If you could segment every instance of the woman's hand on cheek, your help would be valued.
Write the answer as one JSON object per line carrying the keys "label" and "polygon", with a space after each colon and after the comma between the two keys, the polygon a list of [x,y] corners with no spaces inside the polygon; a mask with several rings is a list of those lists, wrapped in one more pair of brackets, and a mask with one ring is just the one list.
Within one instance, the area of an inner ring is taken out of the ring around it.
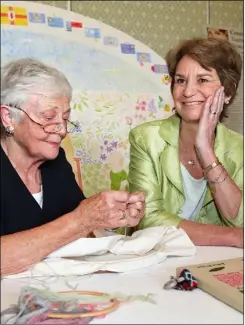
{"label": "woman's hand on cheek", "polygon": [[200,120],[197,134],[195,143],[195,147],[197,152],[198,157],[202,165],[206,159],[204,158],[211,159],[215,159],[214,150],[215,130],[221,113],[223,109],[224,101],[224,88],[220,86],[216,91],[214,95],[207,98],[204,108],[202,116]]}

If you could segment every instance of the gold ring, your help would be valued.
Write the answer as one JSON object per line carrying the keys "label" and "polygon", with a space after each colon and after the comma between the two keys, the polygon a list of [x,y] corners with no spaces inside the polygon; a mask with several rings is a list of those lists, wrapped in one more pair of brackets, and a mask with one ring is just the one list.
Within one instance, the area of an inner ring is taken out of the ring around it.
{"label": "gold ring", "polygon": [[121,220],[125,220],[127,216],[127,214],[125,210],[119,210],[123,212],[123,214],[121,218],[119,219]]}

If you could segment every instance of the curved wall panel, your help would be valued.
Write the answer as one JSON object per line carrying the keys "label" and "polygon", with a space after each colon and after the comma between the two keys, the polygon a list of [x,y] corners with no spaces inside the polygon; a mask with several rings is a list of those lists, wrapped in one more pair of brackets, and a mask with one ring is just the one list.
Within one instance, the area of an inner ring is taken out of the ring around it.
{"label": "curved wall panel", "polygon": [[14,59],[25,57],[33,57],[56,67],[66,75],[73,88],[73,92],[71,120],[78,122],[80,127],[78,132],[69,135],[63,142],[67,157],[72,166],[77,180],[87,196],[106,189],[127,189],[127,177],[129,158],[128,132],[137,125],[151,120],[169,117],[172,113],[172,101],[170,91],[170,80],[165,62],[162,58],[149,48],[131,37],[99,21],[68,11],[32,2],[12,1],[1,1],[1,40],[2,64]]}

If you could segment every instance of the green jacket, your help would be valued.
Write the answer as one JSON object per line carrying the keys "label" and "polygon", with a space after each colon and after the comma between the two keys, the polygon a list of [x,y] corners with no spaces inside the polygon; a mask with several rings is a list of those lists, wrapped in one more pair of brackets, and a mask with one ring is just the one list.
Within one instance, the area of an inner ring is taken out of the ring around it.
{"label": "green jacket", "polygon": [[[130,152],[130,159],[128,179],[130,192],[139,191],[145,192],[146,196],[146,214],[140,223],[137,228],[142,229],[147,227],[164,225],[171,226],[177,226],[182,219],[177,215],[185,200],[180,167],[178,143],[180,119],[176,114],[169,118],[145,123],[138,126],[131,131],[129,135],[129,140],[131,145]],[[243,136],[227,128],[223,124],[219,123],[217,129],[214,150],[216,155],[238,187],[243,191]],[[205,224],[212,224],[243,227],[243,201],[241,204],[239,212],[236,218],[231,221],[226,219],[216,207],[209,188],[208,187],[201,211],[195,221]]]}

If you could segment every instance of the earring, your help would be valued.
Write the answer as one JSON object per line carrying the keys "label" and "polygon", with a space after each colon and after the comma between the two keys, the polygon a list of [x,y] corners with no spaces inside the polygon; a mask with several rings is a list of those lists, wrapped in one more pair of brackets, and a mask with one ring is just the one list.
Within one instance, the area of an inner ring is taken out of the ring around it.
{"label": "earring", "polygon": [[226,99],[225,102],[225,104],[229,104],[229,99]]}
{"label": "earring", "polygon": [[5,129],[5,134],[8,136],[12,136],[14,134],[14,130],[13,126],[7,126]]}

